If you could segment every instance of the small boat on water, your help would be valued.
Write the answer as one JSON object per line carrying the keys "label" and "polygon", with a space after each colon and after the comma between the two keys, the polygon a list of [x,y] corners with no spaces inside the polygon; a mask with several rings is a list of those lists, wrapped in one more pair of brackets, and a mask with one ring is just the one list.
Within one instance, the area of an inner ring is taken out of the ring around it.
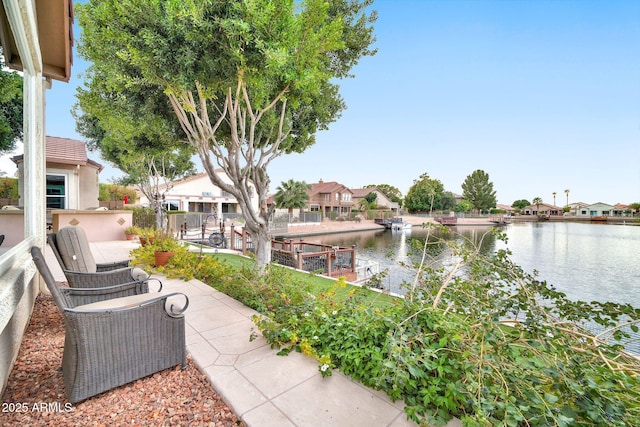
{"label": "small boat on water", "polygon": [[401,223],[393,223],[391,227],[392,231],[409,230],[411,230],[412,226],[412,224],[407,222],[403,222]]}

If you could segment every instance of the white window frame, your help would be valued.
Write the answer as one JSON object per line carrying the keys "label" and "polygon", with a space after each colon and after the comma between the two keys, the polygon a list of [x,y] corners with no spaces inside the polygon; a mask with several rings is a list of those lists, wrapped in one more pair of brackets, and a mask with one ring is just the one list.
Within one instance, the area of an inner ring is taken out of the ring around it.
{"label": "white window frame", "polygon": [[69,209],[69,179],[67,174],[59,173],[46,173],[45,180],[45,195],[46,201],[45,206],[47,206],[47,209],[52,209],[48,207],[48,199],[61,196],[57,195],[50,195],[46,194],[46,188],[49,177],[63,177],[64,181],[64,194],[62,195],[63,203],[63,207],[57,209]]}

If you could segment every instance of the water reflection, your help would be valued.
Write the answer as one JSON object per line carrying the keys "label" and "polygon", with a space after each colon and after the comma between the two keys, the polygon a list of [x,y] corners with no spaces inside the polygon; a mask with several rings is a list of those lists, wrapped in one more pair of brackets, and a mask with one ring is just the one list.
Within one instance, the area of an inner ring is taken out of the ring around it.
{"label": "water reflection", "polygon": [[[478,246],[482,254],[490,254],[501,248],[508,248],[512,253],[511,259],[528,273],[539,272],[540,280],[545,280],[574,300],[626,302],[640,308],[640,264],[637,260],[640,246],[640,226],[614,225],[562,222],[532,223],[513,223],[503,229],[509,239],[506,244],[488,233],[492,227],[452,227],[448,234],[415,226],[410,232],[372,231],[309,237],[304,240],[344,246],[357,245],[359,257],[380,262],[381,269],[388,268],[389,274],[384,280],[384,287],[394,292],[403,293],[400,283],[413,281],[413,271],[400,265],[415,260],[428,236],[431,242],[441,238]],[[449,254],[441,246],[429,245],[429,254],[444,262]]]}
{"label": "water reflection", "polygon": [[[507,246],[512,252],[512,260],[529,272],[538,271],[540,278],[546,280],[568,295],[571,299],[589,301],[611,301],[619,303],[628,303],[640,308],[640,263],[636,262],[640,245],[640,226],[579,223],[571,222],[559,222],[557,223],[532,223],[512,224],[507,231],[509,238]],[[504,247],[504,243],[500,242],[498,247]]]}
{"label": "water reflection", "polygon": [[453,240],[468,245],[473,245],[480,248],[480,253],[487,254],[493,252],[496,247],[496,238],[490,233],[491,227],[484,226],[480,227],[467,226],[465,227],[452,227],[444,231],[419,227],[401,231],[379,230],[307,237],[305,241],[334,245],[347,246],[356,245],[358,258],[366,260],[373,260],[379,263],[381,270],[387,270],[388,274],[384,277],[382,285],[386,289],[396,293],[404,294],[403,282],[409,283],[413,282],[415,271],[411,266],[420,261],[425,244],[428,238],[427,252],[432,260],[444,262],[451,258],[444,242]]}

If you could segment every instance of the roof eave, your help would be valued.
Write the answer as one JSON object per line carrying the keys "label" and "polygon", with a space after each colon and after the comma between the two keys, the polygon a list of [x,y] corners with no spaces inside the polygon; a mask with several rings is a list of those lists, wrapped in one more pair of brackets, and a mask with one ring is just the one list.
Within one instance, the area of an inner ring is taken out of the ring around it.
{"label": "roof eave", "polygon": [[[73,22],[74,16],[72,0],[35,0],[38,29],[38,39],[42,61],[42,73],[44,77],[66,82],[70,80],[71,76],[73,37]],[[12,69],[22,71],[24,67],[19,54],[15,38],[9,23],[4,5],[0,6],[0,43],[2,47],[6,66]]]}

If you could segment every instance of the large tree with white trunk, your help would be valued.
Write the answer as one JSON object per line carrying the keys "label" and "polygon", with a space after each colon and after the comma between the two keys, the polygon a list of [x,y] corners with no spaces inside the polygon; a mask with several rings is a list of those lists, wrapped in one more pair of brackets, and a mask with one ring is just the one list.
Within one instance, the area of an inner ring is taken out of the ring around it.
{"label": "large tree with white trunk", "polygon": [[[350,76],[350,70],[362,56],[376,53],[369,47],[374,40],[371,24],[377,15],[367,9],[373,0],[91,0],[78,7],[78,19],[83,30],[80,53],[93,64],[88,75],[99,75],[112,92],[128,91],[137,86],[149,91],[165,93],[183,132],[184,141],[196,150],[213,184],[233,195],[239,202],[256,247],[256,264],[260,269],[270,261],[269,212],[266,202],[270,182],[267,169],[273,159],[283,154],[303,151],[315,142],[315,134],[337,119],[345,107],[335,80]],[[232,180],[231,185],[220,178],[219,168]],[[259,206],[251,205],[252,191],[257,193]],[[109,128],[109,120],[104,120],[99,126]]]}

